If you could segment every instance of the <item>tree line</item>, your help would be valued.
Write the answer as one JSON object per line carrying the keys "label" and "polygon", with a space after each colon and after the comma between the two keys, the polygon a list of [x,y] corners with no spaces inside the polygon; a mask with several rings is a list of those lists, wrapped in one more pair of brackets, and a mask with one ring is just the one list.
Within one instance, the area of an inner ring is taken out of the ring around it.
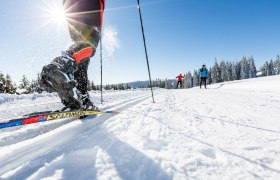
{"label": "tree line", "polygon": [[[244,57],[238,61],[224,61],[218,62],[216,59],[213,66],[208,68],[208,73],[207,84],[211,84],[223,82],[227,81],[240,80],[245,79],[254,78],[258,76],[267,76],[280,74],[280,56],[278,55],[275,60],[266,61],[259,69],[258,72],[255,63],[253,56],[248,57]],[[21,93],[26,93],[41,92],[44,90],[40,87],[39,82],[40,76],[38,74],[36,79],[29,81],[25,75],[21,78],[19,85],[13,82],[9,74],[4,75],[1,71],[0,73],[0,93],[7,93],[14,94],[21,90],[20,94]],[[111,84],[107,84],[102,87],[106,90],[122,90],[140,88],[149,88],[150,86],[148,81],[145,81],[138,85],[136,87],[129,83]],[[198,86],[200,80],[199,69],[192,71],[188,71],[185,75],[184,82],[183,84],[184,88],[190,88]],[[175,88],[176,82],[174,79],[170,80],[167,79],[163,80],[158,78],[152,81],[152,87],[166,88],[169,89]],[[93,81],[88,81],[88,90],[100,90],[100,85],[95,85]]]}
{"label": "tree line", "polygon": [[[41,87],[40,88],[40,77],[38,73],[37,79],[30,80],[29,81],[25,75],[24,74],[18,85],[12,81],[11,76],[8,74],[4,75],[1,71],[0,73],[0,93],[4,93],[15,94],[15,93],[20,94],[27,94],[35,92],[41,93],[41,92],[45,90]],[[107,84],[103,86],[103,89],[108,90],[125,90],[133,88],[127,83],[121,83],[119,84]],[[95,90],[100,90],[102,86],[98,85],[95,85],[93,81],[88,81],[88,85],[87,87],[88,91]]]}
{"label": "tree line", "polygon": [[0,74],[0,93],[5,93],[14,94],[19,92],[19,90],[23,90],[20,92],[27,93],[31,93],[37,91],[39,87],[39,80],[38,82],[39,74],[37,80],[35,80],[29,81],[25,75],[24,74],[22,78],[20,81],[19,85],[12,81],[11,76],[8,74],[4,75],[1,71]]}
{"label": "tree line", "polygon": [[[108,84],[104,85],[103,88],[105,90],[124,90],[131,89],[131,87],[126,83],[121,83],[119,84],[111,84],[113,85]],[[97,90],[101,90],[101,86],[99,85],[95,85],[93,81],[89,82],[91,81],[88,81],[88,91],[95,90],[93,91]]]}
{"label": "tree line", "polygon": [[268,61],[266,61],[263,66],[260,67],[260,72],[262,75],[263,76],[267,76],[276,75],[280,74],[280,57],[279,54],[275,60],[270,59],[272,60]]}
{"label": "tree line", "polygon": [[[208,68],[208,73],[207,84],[211,84],[223,82],[228,81],[247,79],[263,76],[267,76],[280,74],[280,56],[278,55],[275,60],[266,61],[259,69],[259,73],[257,70],[254,59],[252,56],[248,57],[243,57],[241,60],[237,61],[224,61],[224,60],[218,63],[217,59],[212,67]],[[190,72],[190,71],[185,74],[184,83],[184,88],[188,88],[195,87],[199,85],[200,78],[199,69],[193,71],[193,73]]]}

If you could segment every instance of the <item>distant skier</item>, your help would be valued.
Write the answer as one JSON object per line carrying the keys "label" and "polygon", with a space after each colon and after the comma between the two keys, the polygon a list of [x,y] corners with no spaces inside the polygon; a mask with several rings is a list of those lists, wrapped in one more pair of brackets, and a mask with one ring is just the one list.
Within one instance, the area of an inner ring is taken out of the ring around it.
{"label": "distant skier", "polygon": [[205,65],[202,65],[202,68],[199,70],[200,74],[200,79],[201,77],[200,84],[200,90],[203,82],[204,84],[205,89],[207,89],[206,86],[206,80],[208,76],[208,71]]}
{"label": "distant skier", "polygon": [[41,80],[40,84],[47,90],[51,92],[56,91],[65,107],[61,110],[75,110],[82,109],[99,110],[91,101],[88,92],[87,93],[88,77],[87,72],[90,59],[94,55],[99,42],[102,25],[103,13],[105,5],[105,0],[65,0],[63,1],[67,17],[70,34],[71,37],[74,42],[67,50],[62,52],[61,56],[57,57],[48,65],[44,66],[41,75]]}
{"label": "distant skier", "polygon": [[181,89],[182,87],[182,81],[184,77],[184,75],[183,77],[181,73],[180,75],[176,77],[178,79],[176,89],[178,89],[179,84]]}

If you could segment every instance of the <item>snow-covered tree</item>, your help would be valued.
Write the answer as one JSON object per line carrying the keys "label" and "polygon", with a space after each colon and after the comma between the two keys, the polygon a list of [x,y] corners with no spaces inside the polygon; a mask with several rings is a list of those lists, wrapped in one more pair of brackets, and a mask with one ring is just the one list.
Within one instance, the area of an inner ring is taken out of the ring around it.
{"label": "snow-covered tree", "polygon": [[273,70],[274,72],[273,67],[273,62],[271,59],[270,62],[266,61],[262,67],[260,69],[263,75],[264,76],[268,76],[273,75]]}
{"label": "snow-covered tree", "polygon": [[243,57],[241,61],[240,62],[240,78],[243,79],[248,79],[249,77],[249,65],[248,61],[246,57]]}
{"label": "snow-covered tree", "polygon": [[274,71],[276,75],[280,74],[280,57],[278,54],[274,63]]}
{"label": "snow-covered tree", "polygon": [[220,64],[219,68],[220,66],[220,72],[221,82],[227,81],[227,76],[226,67],[226,63],[223,61],[221,61]]}
{"label": "snow-covered tree", "polygon": [[8,73],[5,78],[4,93],[7,93],[14,94],[16,90],[16,87],[13,83],[10,75]]}
{"label": "snow-covered tree", "polygon": [[274,64],[272,58],[269,63],[268,68],[269,69],[268,72],[268,76],[272,75],[276,75],[274,73]]}
{"label": "snow-covered tree", "polygon": [[233,80],[237,80],[237,74],[235,62],[230,63],[232,64],[232,78]]}
{"label": "snow-covered tree", "polygon": [[35,80],[33,79],[30,84],[30,85],[27,89],[28,92],[32,92],[37,91],[37,89],[39,86],[38,80]]}
{"label": "snow-covered tree", "polygon": [[193,77],[193,87],[199,86],[200,76],[198,71],[196,70],[194,70]]}
{"label": "snow-covered tree", "polygon": [[236,62],[235,67],[237,78],[237,80],[240,80],[241,78],[241,63],[240,62]]}
{"label": "snow-covered tree", "polygon": [[260,69],[264,77],[265,76],[269,76],[273,74],[273,63],[271,62],[272,60],[270,62],[266,61],[262,67]]}
{"label": "snow-covered tree", "polygon": [[233,79],[232,64],[231,62],[226,62],[226,73],[227,81],[232,81]]}
{"label": "snow-covered tree", "polygon": [[166,89],[170,89],[171,85],[170,87],[170,82],[166,77],[165,83],[165,87]]}
{"label": "snow-covered tree", "polygon": [[265,75],[266,76],[267,76],[271,75],[270,70],[269,63],[267,60],[264,65]]}
{"label": "snow-covered tree", "polygon": [[257,71],[256,68],[254,60],[252,56],[248,59],[249,69],[249,78],[255,78],[256,76]]}
{"label": "snow-covered tree", "polygon": [[208,70],[208,73],[207,84],[212,84],[212,70],[211,66]]}
{"label": "snow-covered tree", "polygon": [[24,74],[23,77],[20,81],[19,88],[22,89],[26,89],[27,90],[29,88],[30,84],[29,80],[27,78]]}
{"label": "snow-covered tree", "polygon": [[5,83],[6,83],[4,74],[1,72],[0,73],[0,93],[4,93],[5,89]]}
{"label": "snow-covered tree", "polygon": [[211,75],[212,81],[213,83],[217,83],[221,82],[221,71],[219,65],[217,61],[215,61],[215,63],[212,69],[212,71]]}
{"label": "snow-covered tree", "polygon": [[193,87],[192,82],[192,78],[193,80],[192,75],[190,71],[186,74],[185,81],[185,88],[189,88]]}
{"label": "snow-covered tree", "polygon": [[96,90],[96,87],[93,81],[92,80],[90,84],[91,90]]}
{"label": "snow-covered tree", "polygon": [[[262,75],[263,76],[267,76],[266,66],[267,60],[259,69]],[[268,65],[267,64],[267,66],[268,66]]]}

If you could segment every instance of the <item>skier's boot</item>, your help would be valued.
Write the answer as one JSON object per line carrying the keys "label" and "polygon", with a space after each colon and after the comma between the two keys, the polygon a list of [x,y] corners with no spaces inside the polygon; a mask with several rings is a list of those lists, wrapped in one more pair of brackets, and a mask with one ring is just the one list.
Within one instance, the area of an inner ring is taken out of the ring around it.
{"label": "skier's boot", "polygon": [[61,102],[66,106],[60,110],[63,111],[68,111],[81,110],[82,108],[82,103],[78,97],[76,88],[73,89],[69,91],[64,91],[58,92],[60,99],[61,97]]}
{"label": "skier's boot", "polygon": [[82,108],[85,110],[100,111],[98,107],[93,104],[90,100],[89,94],[87,93],[85,94],[80,94],[80,98],[82,102]]}
{"label": "skier's boot", "polygon": [[56,64],[50,64],[48,65],[43,67],[43,70],[41,74],[41,81],[46,90],[47,89],[52,90],[52,92],[57,92],[61,100],[61,102],[66,106],[60,110],[63,111],[77,110],[81,109],[82,104],[78,97],[76,90],[76,81],[71,78],[65,73],[61,71]]}

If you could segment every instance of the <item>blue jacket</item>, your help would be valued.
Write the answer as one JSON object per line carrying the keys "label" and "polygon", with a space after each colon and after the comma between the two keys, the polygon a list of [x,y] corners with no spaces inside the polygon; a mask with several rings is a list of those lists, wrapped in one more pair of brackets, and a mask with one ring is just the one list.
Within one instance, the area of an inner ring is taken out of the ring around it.
{"label": "blue jacket", "polygon": [[208,75],[208,70],[206,69],[201,68],[199,71],[200,73],[200,77],[205,78],[206,77],[207,79]]}

